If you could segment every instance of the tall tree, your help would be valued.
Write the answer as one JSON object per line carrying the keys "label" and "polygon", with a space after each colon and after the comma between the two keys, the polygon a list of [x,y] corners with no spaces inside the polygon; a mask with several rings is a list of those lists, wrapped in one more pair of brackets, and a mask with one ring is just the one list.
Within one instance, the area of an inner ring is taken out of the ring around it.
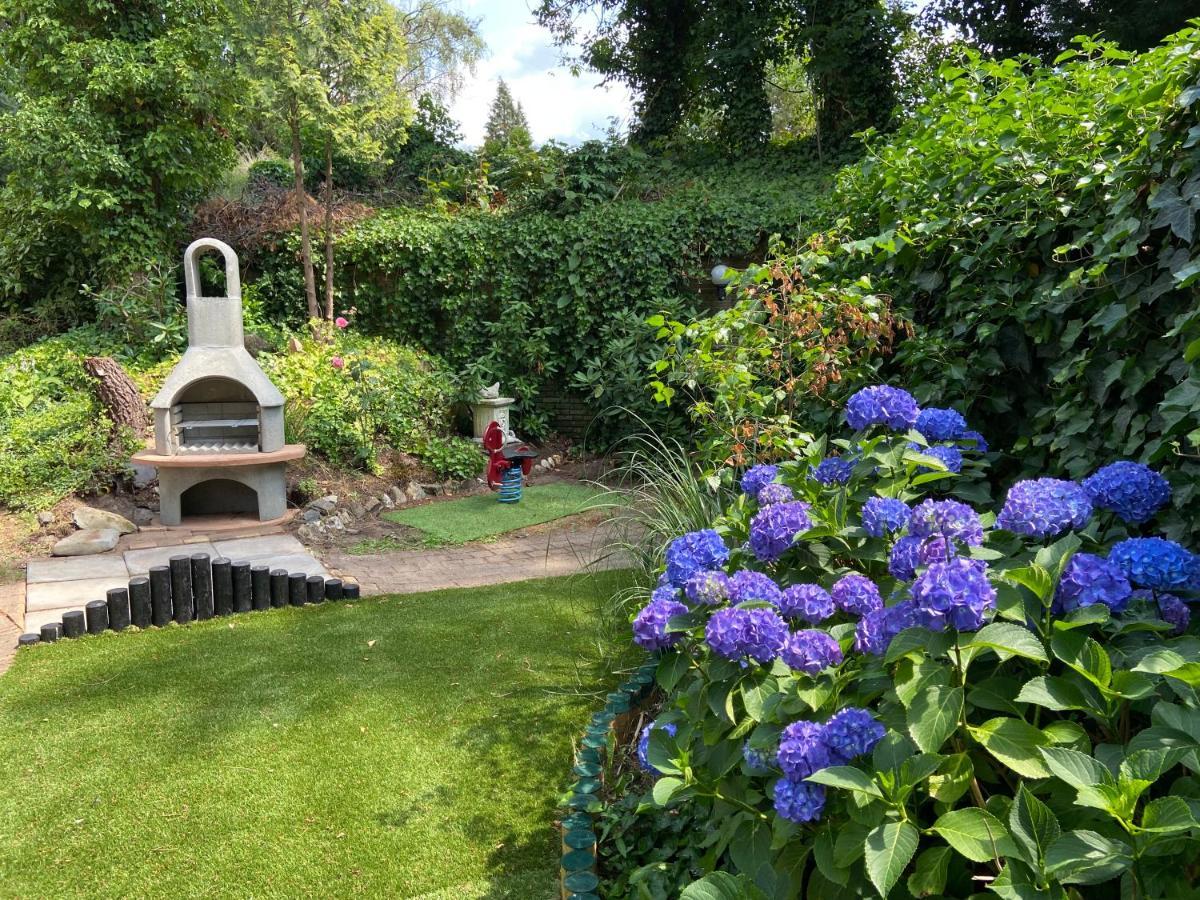
{"label": "tall tree", "polygon": [[485,140],[484,145],[488,153],[507,148],[524,148],[533,145],[527,120],[520,104],[515,101],[506,82],[501,77],[499,81],[496,94],[491,105],[485,129]]}
{"label": "tall tree", "polygon": [[405,0],[398,5],[402,29],[408,54],[407,66],[400,79],[401,87],[414,102],[426,94],[444,103],[453,97],[461,87],[465,74],[473,71],[487,47],[478,33],[478,22],[450,8],[446,0]]}

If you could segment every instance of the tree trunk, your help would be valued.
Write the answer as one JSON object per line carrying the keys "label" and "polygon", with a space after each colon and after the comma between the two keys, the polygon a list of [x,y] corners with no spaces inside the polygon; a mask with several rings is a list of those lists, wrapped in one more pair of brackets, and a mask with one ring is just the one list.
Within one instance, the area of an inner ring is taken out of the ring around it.
{"label": "tree trunk", "polygon": [[301,253],[305,284],[305,291],[309,319],[316,319],[320,315],[317,301],[312,251],[312,246],[307,213],[307,198],[304,186],[304,178],[300,131],[299,112],[297,102],[293,100],[289,111],[294,179],[294,188],[298,205],[301,234]]}
{"label": "tree trunk", "polygon": [[119,363],[109,357],[89,357],[84,360],[84,368],[88,375],[96,380],[96,395],[114,426],[110,439],[110,446],[117,447],[121,443],[120,426],[127,426],[140,438],[146,438],[148,421],[147,407],[136,387]]}
{"label": "tree trunk", "polygon": [[327,137],[325,144],[324,225],[325,259],[325,314],[327,319],[332,321],[334,317],[334,235],[333,226],[332,139]]}

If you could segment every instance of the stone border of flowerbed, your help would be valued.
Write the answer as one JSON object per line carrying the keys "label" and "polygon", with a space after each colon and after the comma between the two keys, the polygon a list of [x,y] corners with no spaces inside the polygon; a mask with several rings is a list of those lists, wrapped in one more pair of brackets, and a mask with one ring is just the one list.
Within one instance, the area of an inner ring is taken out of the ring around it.
{"label": "stone border of flowerbed", "polygon": [[561,821],[560,889],[563,900],[598,900],[599,878],[596,871],[597,841],[593,814],[600,803],[596,795],[602,784],[604,753],[611,757],[616,745],[613,739],[614,724],[620,716],[630,713],[636,705],[647,697],[654,688],[657,660],[649,660],[614,691],[606,695],[606,705],[594,714],[577,750],[572,772],[576,777],[569,790],[565,806],[569,811]]}
{"label": "stone border of flowerbed", "polygon": [[173,622],[181,625],[218,616],[359,597],[359,585],[313,575],[242,561],[235,562],[224,558],[211,559],[207,553],[171,556],[168,565],[150,567],[148,575],[130,578],[127,588],[108,589],[106,599],[89,601],[84,609],[65,612],[61,621],[43,624],[39,632],[20,635],[17,646],[23,647],[112,630],[119,632],[133,625],[139,628],[163,627]]}

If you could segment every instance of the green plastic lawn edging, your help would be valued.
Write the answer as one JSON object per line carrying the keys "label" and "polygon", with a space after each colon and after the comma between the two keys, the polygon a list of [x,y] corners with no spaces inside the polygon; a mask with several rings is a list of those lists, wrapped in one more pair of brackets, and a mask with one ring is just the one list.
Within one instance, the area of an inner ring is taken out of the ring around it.
{"label": "green plastic lawn edging", "polygon": [[561,822],[562,852],[560,863],[560,884],[563,900],[598,900],[597,839],[594,824],[594,814],[601,805],[596,793],[602,785],[603,759],[605,752],[611,756],[614,744],[612,733],[613,725],[618,716],[627,713],[648,696],[654,687],[657,660],[651,659],[642,665],[637,672],[606,696],[606,705],[594,714],[578,746],[572,771],[576,778],[571,786],[565,806],[569,810]]}
{"label": "green plastic lawn edging", "polygon": [[582,485],[555,483],[527,488],[521,503],[501,504],[493,492],[387,512],[382,515],[387,521],[417,529],[434,542],[446,544],[463,544],[495,537],[505,533],[545,523],[587,511],[602,493],[596,489]]}

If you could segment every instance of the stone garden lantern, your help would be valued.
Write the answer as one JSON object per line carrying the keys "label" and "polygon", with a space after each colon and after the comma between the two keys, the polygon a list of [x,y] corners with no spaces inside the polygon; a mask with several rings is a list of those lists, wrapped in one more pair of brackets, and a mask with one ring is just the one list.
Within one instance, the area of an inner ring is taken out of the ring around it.
{"label": "stone garden lantern", "polygon": [[473,417],[473,438],[482,443],[490,425],[494,422],[498,423],[503,434],[509,439],[513,439],[510,423],[510,411],[515,402],[515,398],[500,396],[499,382],[482,390],[479,396],[471,405]]}

